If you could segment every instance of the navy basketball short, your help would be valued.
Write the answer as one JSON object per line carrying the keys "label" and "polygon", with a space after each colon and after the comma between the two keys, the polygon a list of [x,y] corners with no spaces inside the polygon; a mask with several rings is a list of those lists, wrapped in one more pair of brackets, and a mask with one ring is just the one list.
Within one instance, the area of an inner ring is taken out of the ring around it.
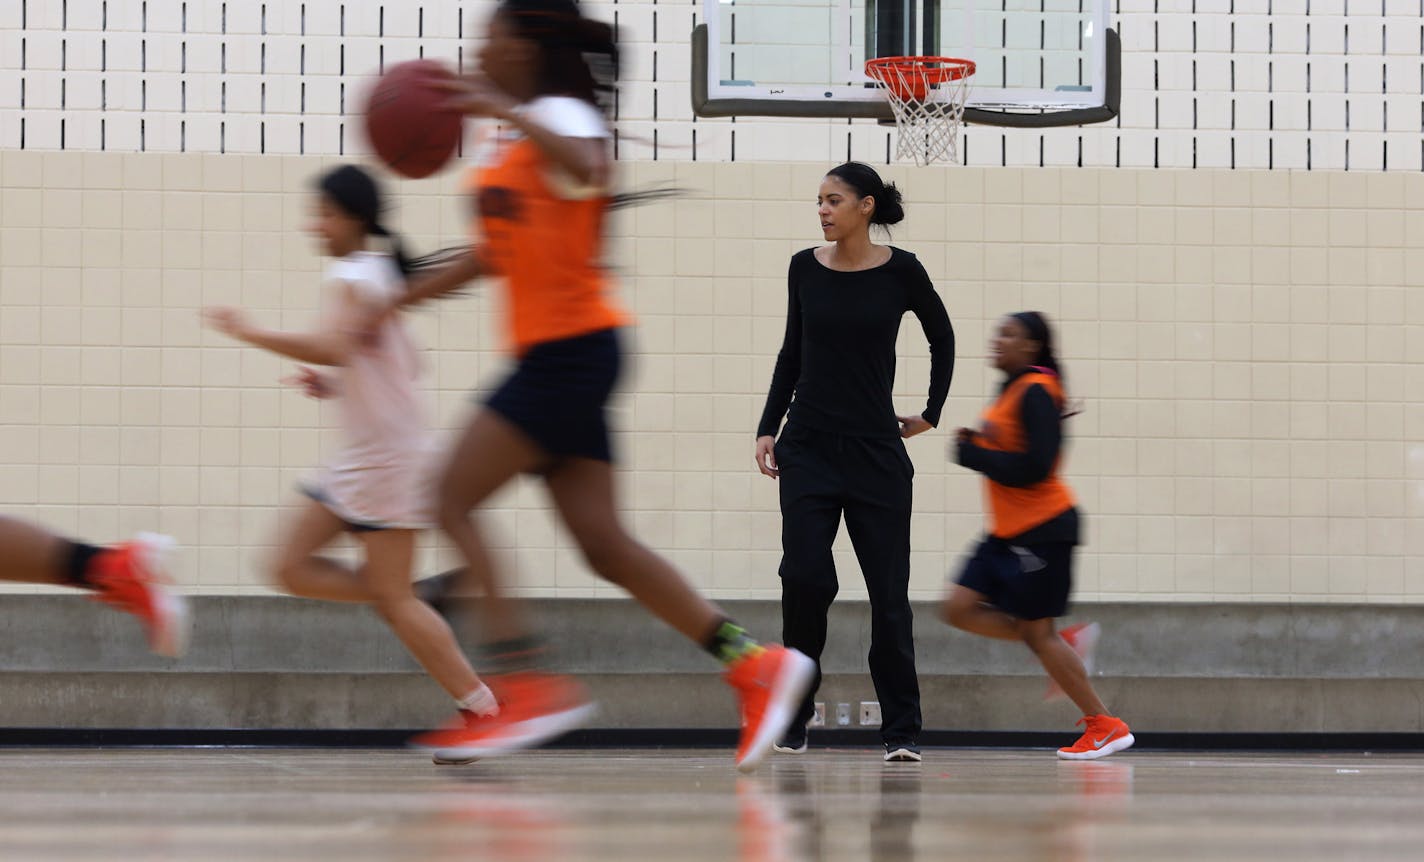
{"label": "navy basketball short", "polygon": [[618,330],[609,329],[533,346],[521,357],[512,372],[484,404],[510,422],[552,457],[579,457],[608,462],[613,460],[606,408],[620,373],[622,357]]}
{"label": "navy basketball short", "polygon": [[1075,544],[1068,542],[1021,545],[990,536],[980,543],[966,563],[957,581],[959,585],[984,595],[990,604],[1015,618],[1027,620],[1062,617],[1067,613],[1072,585],[1072,561]]}

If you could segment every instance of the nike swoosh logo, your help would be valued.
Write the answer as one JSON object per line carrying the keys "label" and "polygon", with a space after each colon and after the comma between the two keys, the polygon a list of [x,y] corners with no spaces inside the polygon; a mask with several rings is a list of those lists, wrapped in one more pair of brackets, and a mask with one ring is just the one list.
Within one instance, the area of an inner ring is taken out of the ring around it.
{"label": "nike swoosh logo", "polygon": [[1094,747],[1099,749],[1105,744],[1116,736],[1116,731],[1113,731],[1112,733],[1100,740],[1093,740]]}

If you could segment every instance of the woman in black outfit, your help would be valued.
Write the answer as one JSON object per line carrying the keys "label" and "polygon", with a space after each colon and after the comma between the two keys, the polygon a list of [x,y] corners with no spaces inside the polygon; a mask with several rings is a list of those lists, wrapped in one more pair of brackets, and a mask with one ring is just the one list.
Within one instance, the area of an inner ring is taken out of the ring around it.
{"label": "woman in black outfit", "polygon": [[[949,388],[954,362],[954,337],[950,320],[925,270],[911,252],[871,242],[870,227],[894,225],[904,218],[899,191],[866,165],[852,162],[833,168],[821,182],[817,208],[826,245],[793,255],[788,274],[789,304],[786,332],[758,430],[756,461],[761,473],[780,481],[783,557],[781,568],[784,642],[818,661],[825,644],[828,610],[839,588],[831,549],[843,516],[867,585],[873,618],[869,665],[883,715],[881,732],[888,760],[920,760],[917,739],[921,723],[908,589],[913,466],[901,440],[936,427]],[[921,414],[897,415],[892,402],[897,338],[904,313],[915,313],[929,342],[931,358],[929,397]],[[777,751],[802,753],[819,676],[816,681]],[[775,434],[789,406],[789,419],[778,440]]]}

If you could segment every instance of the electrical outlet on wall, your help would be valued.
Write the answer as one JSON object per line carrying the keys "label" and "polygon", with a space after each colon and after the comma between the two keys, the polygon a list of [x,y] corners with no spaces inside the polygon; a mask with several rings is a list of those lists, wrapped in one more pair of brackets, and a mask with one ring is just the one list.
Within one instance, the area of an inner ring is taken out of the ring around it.
{"label": "electrical outlet on wall", "polygon": [[824,727],[826,723],[826,706],[825,702],[814,702],[814,708],[813,715],[808,723],[808,727]]}
{"label": "electrical outlet on wall", "polygon": [[836,724],[841,727],[845,727],[851,725],[851,707],[849,703],[838,703],[836,710]]}
{"label": "electrical outlet on wall", "polygon": [[881,711],[879,703],[872,701],[862,701],[860,704],[860,725],[866,725],[879,726],[882,722]]}

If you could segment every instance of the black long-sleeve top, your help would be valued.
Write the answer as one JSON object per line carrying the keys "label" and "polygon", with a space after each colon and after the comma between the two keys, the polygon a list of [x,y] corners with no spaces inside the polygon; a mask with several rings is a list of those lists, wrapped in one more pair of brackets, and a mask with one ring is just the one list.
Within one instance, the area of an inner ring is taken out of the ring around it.
{"label": "black long-sleeve top", "polygon": [[775,436],[789,407],[791,421],[815,429],[852,436],[873,437],[899,436],[899,426],[892,400],[896,361],[896,346],[901,320],[906,312],[914,312],[928,340],[931,358],[929,394],[921,416],[932,425],[938,424],[953,374],[955,343],[951,321],[923,266],[913,254],[892,246],[890,259],[881,266],[854,272],[833,271],[816,259],[813,248],[794,254],[788,270],[788,311],[785,338],[776,362],[768,397],[756,435]]}
{"label": "black long-sleeve top", "polygon": [[[1062,411],[1045,387],[1035,384],[1026,389],[1020,402],[1020,418],[1027,440],[1027,449],[1023,452],[993,450],[978,445],[972,440],[960,440],[957,445],[957,460],[960,465],[981,473],[992,482],[1011,487],[1027,487],[1047,479],[1059,458],[1063,444]],[[1067,541],[1077,543],[1079,536],[1079,514],[1075,507],[1049,521],[1035,527],[1013,539],[1026,544]],[[1000,390],[1004,391],[1028,369],[1006,378]]]}

